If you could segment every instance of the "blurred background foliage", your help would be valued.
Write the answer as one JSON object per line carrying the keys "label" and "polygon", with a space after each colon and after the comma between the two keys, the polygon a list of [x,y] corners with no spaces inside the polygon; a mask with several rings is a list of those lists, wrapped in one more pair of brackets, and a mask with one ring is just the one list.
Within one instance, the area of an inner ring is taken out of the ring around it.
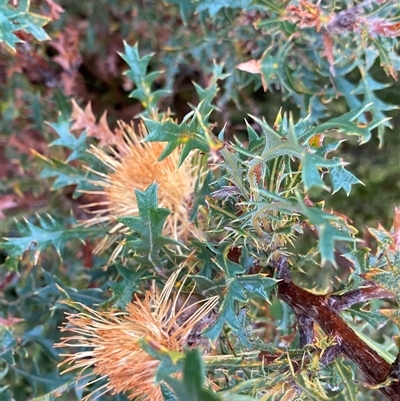
{"label": "blurred background foliage", "polygon": [[[24,43],[15,42],[16,53],[2,42],[0,64],[2,129],[0,140],[1,171],[0,212],[2,234],[6,237],[18,237],[20,231],[15,222],[25,217],[35,224],[38,216],[46,213],[71,225],[85,212],[78,207],[88,200],[83,196],[75,198],[73,185],[52,191],[52,182],[42,177],[43,162],[32,150],[45,156],[65,160],[69,154],[65,148],[47,145],[59,137],[49,124],[58,121],[59,115],[70,119],[72,98],[83,108],[90,102],[97,122],[106,110],[106,121],[112,130],[119,120],[130,121],[144,111],[141,103],[129,95],[134,88],[131,81],[122,73],[128,68],[119,54],[124,51],[123,42],[138,44],[140,55],[154,54],[149,67],[150,71],[163,71],[153,84],[154,89],[166,89],[171,93],[160,101],[159,107],[161,111],[171,110],[179,122],[190,110],[188,103],[198,104],[198,95],[193,82],[206,87],[215,61],[234,73],[220,83],[221,91],[216,103],[220,111],[210,117],[221,127],[226,124],[226,136],[245,138],[246,128],[243,122],[247,115],[264,116],[271,127],[280,109],[293,113],[295,120],[310,113],[313,122],[342,114],[359,102],[379,99],[383,102],[365,119],[378,120],[385,114],[393,119],[367,143],[357,147],[353,139],[341,144],[340,155],[351,164],[349,168],[366,186],[356,185],[348,197],[342,190],[327,199],[327,205],[351,218],[355,227],[363,233],[366,226],[376,226],[378,222],[389,228],[393,220],[393,205],[400,205],[400,115],[398,111],[400,83],[392,78],[398,73],[383,62],[386,73],[381,68],[382,59],[377,53],[360,55],[366,65],[360,65],[345,58],[337,64],[336,82],[332,82],[326,73],[332,67],[320,50],[327,44],[307,31],[292,41],[286,40],[295,30],[291,21],[278,20],[289,1],[235,1],[234,8],[221,7],[226,2],[171,0],[101,0],[95,1],[59,0],[11,2],[25,7],[49,20],[45,28],[50,40],[38,41],[22,30],[15,33]],[[2,400],[27,400],[65,384],[55,369],[59,357],[51,345],[60,338],[56,328],[62,321],[62,307],[56,304],[64,292],[74,294],[74,299],[86,304],[102,303],[110,297],[110,290],[118,273],[115,268],[107,271],[97,268],[106,262],[106,257],[92,254],[93,244],[89,239],[84,245],[77,240],[67,243],[61,264],[58,254],[50,247],[38,266],[33,263],[32,252],[20,260],[16,270],[1,269],[2,317],[4,323],[1,376],[7,378],[1,394]],[[333,31],[339,47],[343,43],[343,51],[352,53],[364,45]],[[235,67],[250,60],[261,60],[261,70],[267,85],[258,76]],[[368,76],[389,87],[367,92],[368,82],[361,88],[367,64]],[[354,2],[348,1],[321,2],[328,12]],[[400,69],[398,54],[384,54]],[[398,11],[394,6],[387,12],[399,23]],[[270,309],[277,319],[282,317],[282,311],[278,307]],[[7,252],[5,247],[0,256],[2,264],[6,261]],[[324,195],[316,190],[312,199],[322,199]],[[365,232],[366,245],[374,244]],[[338,95],[339,83],[345,95]],[[377,16],[382,11],[371,8]],[[111,399],[125,399],[120,395]],[[14,326],[13,333],[6,328]]]}

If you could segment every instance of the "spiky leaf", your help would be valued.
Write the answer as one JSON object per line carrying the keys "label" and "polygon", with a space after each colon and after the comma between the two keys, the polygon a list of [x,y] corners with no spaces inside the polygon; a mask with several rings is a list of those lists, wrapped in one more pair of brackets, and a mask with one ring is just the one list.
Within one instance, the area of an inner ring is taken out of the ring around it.
{"label": "spiky leaf", "polygon": [[129,69],[124,74],[130,78],[134,82],[136,89],[131,92],[129,96],[139,100],[147,111],[154,111],[157,107],[157,102],[162,96],[166,95],[170,92],[166,90],[158,90],[152,91],[152,85],[161,72],[159,71],[155,71],[147,74],[147,69],[153,54],[147,55],[141,58],[138,51],[138,44],[131,46],[124,41],[124,47],[125,53],[118,53],[129,66]]}
{"label": "spiky leaf", "polygon": [[146,118],[144,120],[149,133],[145,140],[151,142],[168,142],[164,150],[158,160],[163,160],[177,148],[181,147],[181,152],[178,164],[179,167],[193,149],[198,149],[204,152],[209,152],[209,146],[204,128],[200,128],[202,124],[206,124],[206,119],[209,117],[205,117],[204,121],[199,122],[196,117],[193,116],[194,112],[190,112],[180,124],[178,124],[170,120],[163,122],[154,121]]}
{"label": "spiky leaf", "polygon": [[176,396],[178,401],[221,401],[221,398],[211,390],[204,387],[204,381],[205,373],[204,368],[200,354],[198,350],[194,349],[187,352],[185,358],[183,369],[183,380],[176,379],[169,376],[164,377],[164,381],[171,387]]}
{"label": "spiky leaf", "polygon": [[68,148],[72,150],[72,152],[67,159],[66,162],[69,162],[78,159],[84,159],[87,155],[86,133],[84,131],[78,138],[70,132],[70,123],[60,114],[57,122],[49,125],[55,130],[59,137],[51,143],[51,146],[63,146]]}
{"label": "spiky leaf", "polygon": [[139,217],[118,217],[118,221],[131,229],[134,232],[126,238],[126,246],[130,247],[136,255],[155,264],[159,263],[159,254],[161,249],[168,244],[180,244],[176,241],[162,235],[162,231],[165,221],[171,212],[164,208],[159,208],[157,195],[158,187],[154,182],[144,191],[135,190],[139,213]]}
{"label": "spiky leaf", "polygon": [[67,242],[73,239],[78,239],[82,240],[99,233],[99,229],[92,229],[80,227],[68,228],[49,215],[45,217],[41,216],[37,216],[38,221],[38,225],[33,224],[29,220],[25,219],[24,223],[18,223],[18,227],[22,235],[21,237],[6,238],[7,242],[2,243],[10,256],[19,257],[28,249],[33,256],[35,264],[41,252],[48,246],[52,245],[60,255],[64,247]]}
{"label": "spiky leaf", "polygon": [[14,52],[16,43],[24,42],[19,37],[14,34],[14,32],[22,30],[34,36],[37,40],[41,41],[51,39],[49,37],[42,27],[50,21],[50,18],[30,12],[30,0],[19,0],[17,8],[11,7],[8,0],[0,0],[0,42],[5,42]]}

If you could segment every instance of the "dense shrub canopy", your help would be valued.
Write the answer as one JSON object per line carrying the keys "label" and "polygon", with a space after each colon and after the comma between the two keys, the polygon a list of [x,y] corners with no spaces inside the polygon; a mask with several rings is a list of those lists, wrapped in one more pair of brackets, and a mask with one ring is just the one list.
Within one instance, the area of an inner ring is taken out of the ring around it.
{"label": "dense shrub canopy", "polygon": [[2,323],[1,354],[2,400],[127,400],[182,401],[321,400],[400,400],[400,208],[400,198],[399,73],[400,6],[392,1],[329,1],[209,0],[119,1],[5,0],[1,2],[2,157],[0,202]]}

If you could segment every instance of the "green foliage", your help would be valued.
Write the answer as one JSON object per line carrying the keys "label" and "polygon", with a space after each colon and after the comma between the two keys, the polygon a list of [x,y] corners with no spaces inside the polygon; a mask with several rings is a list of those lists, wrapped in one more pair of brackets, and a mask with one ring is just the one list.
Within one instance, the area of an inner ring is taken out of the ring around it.
{"label": "green foliage", "polygon": [[22,30],[34,36],[37,40],[41,41],[50,39],[50,38],[42,27],[50,21],[50,18],[39,15],[30,11],[30,0],[22,0],[18,2],[18,6],[16,8],[9,5],[9,0],[1,0],[0,11],[1,9],[0,18],[0,24],[2,28],[0,35],[0,41],[6,43],[15,52],[16,43],[24,42],[13,33],[17,31]]}
{"label": "green foliage", "polygon": [[88,238],[95,233],[97,233],[97,229],[89,229],[80,227],[68,228],[53,218],[49,214],[45,217],[37,216],[38,225],[33,224],[29,220],[25,219],[25,224],[21,223],[16,223],[22,237],[6,238],[7,242],[3,244],[8,253],[12,257],[21,256],[27,249],[36,264],[41,252],[51,244],[60,255],[66,243],[73,239],[78,239],[82,240]]}
{"label": "green foliage", "polygon": [[130,93],[130,96],[139,100],[148,113],[155,114],[159,99],[169,93],[167,90],[160,90],[152,91],[152,85],[161,71],[155,71],[146,75],[147,69],[152,55],[148,55],[142,58],[139,56],[137,43],[135,46],[129,46],[125,41],[124,43],[125,53],[121,53],[120,55],[130,67],[125,73],[134,83],[136,87],[136,89]]}
{"label": "green foliage", "polygon": [[[181,124],[177,124],[169,120],[164,123],[149,120],[145,120],[149,133],[149,134],[146,138],[147,141],[169,142],[160,156],[159,160],[162,160],[172,153],[176,148],[182,146],[182,151],[178,167],[180,166],[192,150],[199,149],[205,152],[209,150],[206,141],[199,131],[196,117],[192,118],[194,113],[192,112],[185,117]],[[199,122],[205,124],[206,121]],[[187,122],[190,118],[191,120]]]}
{"label": "green foliage", "polygon": [[[165,378],[166,383],[171,387],[176,396],[176,401],[181,401],[185,400],[190,401],[200,401],[206,399],[210,401],[218,401],[222,400],[210,390],[204,388],[204,368],[199,351],[197,350],[193,350],[186,353],[183,368],[183,380],[180,381],[169,376]],[[169,397],[164,396],[164,400],[168,400]]]}
{"label": "green foliage", "polygon": [[70,162],[77,159],[84,159],[88,157],[87,150],[86,138],[86,134],[82,133],[77,139],[70,131],[70,125],[68,121],[61,115],[60,115],[57,123],[49,124],[56,132],[59,138],[55,140],[50,144],[53,146],[62,146],[71,149],[72,153],[67,157],[66,163]]}
{"label": "green foliage", "polygon": [[134,251],[133,256],[142,262],[148,261],[155,266],[160,264],[159,255],[161,248],[168,244],[174,244],[178,245],[180,243],[162,235],[162,231],[166,218],[171,212],[164,208],[158,208],[157,191],[157,184],[152,184],[144,192],[136,190],[135,191],[139,212],[139,217],[119,217],[118,221],[128,227],[134,232],[126,237],[126,246]]}
{"label": "green foliage", "polygon": [[[3,266],[0,289],[2,293],[0,375],[5,384],[0,391],[6,400],[83,400],[90,392],[100,400],[128,400],[130,390],[139,389],[145,398],[154,384],[166,401],[339,400],[397,400],[400,389],[396,373],[400,328],[400,211],[392,205],[400,203],[395,130],[399,124],[396,79],[400,68],[398,46],[400,8],[395,2],[222,0],[143,2],[34,2],[1,1],[1,41],[12,50],[4,58],[7,80],[1,106],[4,124],[2,155],[5,161],[0,190],[0,210],[4,239],[0,244]],[[59,363],[73,347],[57,351],[66,312],[74,315],[79,309],[84,327],[75,327],[80,350],[76,364],[94,361],[95,370],[62,372]],[[136,166],[132,146],[162,165],[153,183],[151,167]],[[131,376],[129,362],[112,363],[125,346],[141,370],[140,381]],[[117,119],[131,124],[132,132],[144,130],[140,144],[123,134]],[[376,159],[377,141],[382,148],[386,140],[393,144],[381,158]],[[378,206],[370,217],[365,212],[375,198]],[[88,344],[88,338],[99,341],[98,349]],[[142,313],[131,317],[133,303]],[[358,191],[368,191],[369,197],[357,196]],[[98,378],[103,363],[107,373]],[[109,330],[97,329],[108,322]]]}

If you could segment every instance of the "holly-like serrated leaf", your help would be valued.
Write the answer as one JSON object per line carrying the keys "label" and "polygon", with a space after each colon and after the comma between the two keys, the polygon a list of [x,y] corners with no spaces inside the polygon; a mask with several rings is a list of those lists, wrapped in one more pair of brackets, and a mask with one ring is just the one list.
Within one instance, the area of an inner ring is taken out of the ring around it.
{"label": "holly-like serrated leaf", "polygon": [[215,98],[219,90],[219,88],[217,84],[218,80],[223,80],[230,75],[222,72],[224,67],[223,64],[218,64],[214,63],[212,76],[210,80],[210,84],[207,88],[203,88],[195,82],[194,85],[199,98],[199,103],[200,103],[198,111],[201,115],[207,115],[217,107],[212,104],[213,99]]}
{"label": "holly-like serrated leaf", "polygon": [[321,256],[322,263],[329,261],[335,264],[334,250],[335,252],[335,242],[340,240],[341,241],[355,242],[357,240],[350,235],[350,229],[346,226],[345,222],[340,220],[337,216],[334,216],[316,208],[307,208],[302,202],[298,202],[304,214],[316,228],[319,237],[318,246]]}
{"label": "holly-like serrated leaf", "polygon": [[55,158],[49,159],[35,152],[33,153],[39,158],[44,167],[40,174],[41,178],[56,178],[53,183],[51,189],[53,190],[57,190],[66,186],[72,185],[76,185],[73,196],[74,199],[78,198],[84,190],[93,190],[94,186],[89,181],[89,173],[83,169],[69,165],[67,163]]}
{"label": "holly-like serrated leaf", "polygon": [[382,314],[378,312],[374,311],[363,310],[360,305],[356,305],[347,311],[353,316],[356,316],[362,319],[362,321],[368,323],[373,327],[378,330],[382,328],[388,321],[386,317]]}
{"label": "holly-like serrated leaf", "polygon": [[131,229],[134,232],[126,238],[126,246],[130,247],[137,255],[153,263],[158,263],[160,250],[166,245],[171,244],[179,245],[179,242],[162,235],[162,230],[166,219],[171,212],[164,208],[158,208],[158,199],[157,197],[158,187],[154,182],[144,191],[135,190],[139,213],[139,217],[121,217],[117,218],[118,221]]}
{"label": "holly-like serrated leaf", "polygon": [[379,227],[378,229],[367,227],[367,228],[369,232],[376,240],[380,249],[387,249],[392,247],[394,243],[394,239],[392,234],[384,229],[383,227]]}
{"label": "holly-like serrated leaf", "polygon": [[228,258],[228,254],[230,250],[232,245],[229,243],[223,243],[225,244],[220,244],[219,248],[214,250],[216,253],[215,263],[225,274],[226,279],[231,279],[236,278],[236,275],[245,273],[244,268],[239,264],[232,261]]}
{"label": "holly-like serrated leaf", "polygon": [[119,53],[123,60],[129,65],[129,69],[124,74],[130,78],[134,82],[136,89],[131,92],[129,96],[139,100],[147,111],[156,110],[158,100],[163,96],[169,94],[169,91],[165,90],[158,90],[152,91],[152,85],[161,72],[162,71],[156,71],[146,74],[148,66],[153,54],[150,54],[140,58],[138,50],[138,44],[131,46],[124,41],[124,47],[125,53]]}
{"label": "holly-like serrated leaf", "polygon": [[314,154],[304,151],[301,158],[302,162],[302,177],[305,189],[307,190],[314,186],[319,187],[326,189],[327,188],[322,179],[321,174],[319,170],[322,167],[336,167],[341,165],[341,161],[338,159],[328,160]]}
{"label": "holly-like serrated leaf", "polygon": [[[387,103],[380,98],[376,96],[375,92],[386,88],[391,85],[381,83],[373,79],[371,75],[367,73],[361,73],[361,78],[357,86],[352,91],[352,95],[362,95],[364,103],[368,103],[371,105],[369,109],[372,116],[372,120],[375,121],[380,122],[378,126],[378,137],[380,141],[380,147],[383,143],[385,127],[389,128],[393,128],[389,118],[385,115],[385,111],[393,110],[398,108],[398,106]],[[364,68],[360,66],[361,72]]]}
{"label": "holly-like serrated leaf", "polygon": [[14,32],[21,30],[33,35],[37,40],[41,41],[51,39],[49,37],[42,27],[48,23],[51,19],[47,17],[36,14],[29,11],[30,7],[30,0],[19,0],[16,8],[9,6],[9,0],[0,0],[0,42],[5,42],[14,52],[16,43],[24,42],[19,37],[14,34]]}
{"label": "holly-like serrated leaf", "polygon": [[325,132],[329,133],[330,130],[336,130],[344,133],[347,135],[355,135],[359,137],[360,144],[366,143],[370,140],[371,136],[371,130],[377,126],[377,123],[375,122],[368,125],[362,124],[362,125],[354,122],[361,114],[365,112],[371,107],[371,103],[367,104],[364,104],[359,107],[352,110],[347,113],[317,125],[315,128],[307,132],[307,134],[301,139],[307,140],[313,136],[321,133]]}
{"label": "holly-like serrated leaf", "polygon": [[394,256],[393,264],[385,270],[381,269],[370,269],[368,273],[366,273],[365,277],[376,282],[378,284],[383,288],[389,291],[395,295],[398,302],[400,302],[400,252],[397,252]]}
{"label": "holly-like serrated leaf", "polygon": [[276,287],[278,281],[272,278],[266,277],[261,274],[254,274],[252,275],[243,275],[236,278],[238,282],[246,292],[247,296],[250,298],[258,296],[268,301],[272,290]]}
{"label": "holly-like serrated leaf", "polygon": [[59,138],[53,141],[49,146],[63,146],[68,148],[72,150],[72,152],[67,159],[66,162],[67,163],[73,160],[80,159],[85,159],[87,153],[86,134],[82,133],[78,138],[70,132],[70,123],[60,114],[57,123],[48,124],[58,133]]}
{"label": "holly-like serrated leaf", "polygon": [[333,194],[341,189],[343,189],[348,196],[350,193],[353,185],[358,184],[364,184],[360,180],[342,166],[335,166],[329,170],[331,180],[333,189]]}
{"label": "holly-like serrated leaf", "polygon": [[108,302],[113,303],[113,306],[117,308],[124,309],[128,303],[132,302],[132,298],[133,294],[137,292],[139,288],[143,276],[148,276],[147,270],[141,270],[133,271],[128,269],[120,264],[115,264],[118,273],[122,276],[122,280],[116,283],[111,284],[113,295]]}
{"label": "holly-like serrated leaf", "polygon": [[68,228],[49,215],[45,217],[37,216],[38,221],[38,225],[33,224],[29,220],[25,219],[24,223],[18,223],[18,228],[22,235],[21,237],[5,238],[7,242],[2,243],[10,256],[19,257],[28,249],[33,255],[35,264],[41,252],[48,246],[52,245],[60,255],[64,247],[67,242],[73,239],[79,239],[83,241],[91,236],[99,233],[98,229],[92,229],[80,227]]}
{"label": "holly-like serrated leaf", "polygon": [[[155,142],[168,142],[164,150],[158,160],[163,160],[177,148],[181,147],[180,159],[179,157],[178,167],[180,166],[192,150],[198,149],[204,152],[209,152],[209,145],[206,139],[204,130],[198,127],[197,117],[195,117],[193,112],[190,112],[184,119],[180,125],[170,120],[163,122],[159,122],[144,118],[144,121],[149,132],[144,141]],[[202,122],[206,125],[206,120]]]}
{"label": "holly-like serrated leaf", "polygon": [[360,327],[348,322],[348,325],[360,338],[368,346],[375,351],[384,359],[389,363],[392,363],[394,358],[392,353],[389,350],[388,344],[381,341],[374,340],[371,336],[365,333]]}
{"label": "holly-like serrated leaf", "polygon": [[348,260],[353,264],[353,268],[355,269],[355,273],[360,274],[365,273],[369,268],[369,257],[370,249],[368,248],[362,248],[358,249],[355,249],[352,251],[341,255]]}
{"label": "holly-like serrated leaf", "polygon": [[247,298],[243,287],[237,279],[237,275],[245,272],[244,268],[240,265],[228,259],[228,253],[232,244],[226,243],[221,245],[213,251],[216,252],[215,263],[225,274],[225,282],[226,288],[224,296],[218,312],[218,317],[214,324],[206,330],[204,334],[212,340],[216,339],[221,331],[225,323],[227,324],[235,331],[239,330],[239,322],[236,309],[236,301],[243,302],[247,302]]}
{"label": "holly-like serrated leaf", "polygon": [[229,246],[227,246],[222,248],[223,252],[217,254],[217,265],[225,271],[225,292],[218,313],[218,317],[214,324],[206,330],[204,334],[209,337],[212,341],[216,339],[222,330],[225,323],[231,327],[233,331],[239,330],[239,322],[236,309],[236,301],[246,302],[247,298],[245,294],[244,289],[236,279],[236,275],[244,272],[244,269],[239,265],[231,261],[226,257],[229,250]]}
{"label": "holly-like serrated leaf", "polygon": [[218,311],[218,317],[212,326],[205,330],[204,335],[210,338],[211,341],[214,341],[219,335],[223,328],[224,324],[228,324],[234,332],[239,331],[239,322],[237,316],[236,305],[236,301],[246,302],[247,300],[243,289],[238,282],[232,278],[226,286],[226,291],[221,304]]}

